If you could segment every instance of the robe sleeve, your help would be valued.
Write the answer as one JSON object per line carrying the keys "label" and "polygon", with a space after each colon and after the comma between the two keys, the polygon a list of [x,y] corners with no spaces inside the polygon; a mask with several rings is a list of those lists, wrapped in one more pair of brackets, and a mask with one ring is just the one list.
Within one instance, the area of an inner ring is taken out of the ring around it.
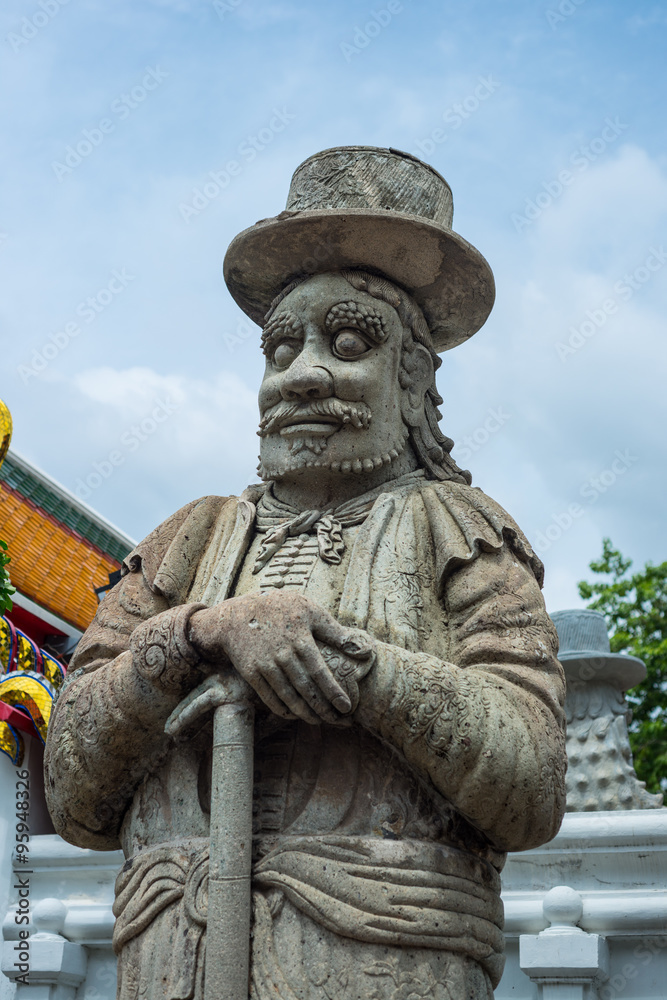
{"label": "robe sleeve", "polygon": [[495,847],[503,851],[528,849],[550,840],[558,830],[565,806],[564,677],[557,659],[557,635],[546,611],[533,568],[507,543],[491,551],[481,551],[454,571],[443,583],[441,600],[450,642],[442,657],[408,651],[385,643],[377,643],[377,663],[360,686],[361,697],[357,714],[360,723],[397,749],[414,771],[449,801]]}
{"label": "robe sleeve", "polygon": [[195,566],[192,556],[192,538],[208,530],[213,514],[220,508],[220,498],[209,498],[189,504],[150,534],[124,561],[121,581],[104,597],[90,626],[79,643],[50,722],[45,753],[45,787],[47,803],[57,833],[76,846],[101,850],[117,850],[119,830],[126,810],[145,775],[162,763],[170,744],[164,733],[164,723],[183,695],[153,683],[137,672],[129,646],[133,630],[158,615],[169,615],[170,601],[154,581],[161,567],[172,566],[172,578],[180,572],[187,585]]}

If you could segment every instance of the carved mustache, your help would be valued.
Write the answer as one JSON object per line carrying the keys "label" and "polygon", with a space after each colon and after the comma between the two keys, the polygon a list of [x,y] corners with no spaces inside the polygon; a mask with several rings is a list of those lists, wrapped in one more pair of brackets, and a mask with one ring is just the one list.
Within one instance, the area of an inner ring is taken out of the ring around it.
{"label": "carved mustache", "polygon": [[348,424],[357,429],[368,429],[371,421],[371,409],[365,402],[352,402],[339,400],[335,396],[320,400],[315,400],[304,403],[291,403],[282,401],[267,410],[260,422],[258,434],[262,437],[279,432],[288,427],[303,423],[330,423],[332,418],[342,426]]}

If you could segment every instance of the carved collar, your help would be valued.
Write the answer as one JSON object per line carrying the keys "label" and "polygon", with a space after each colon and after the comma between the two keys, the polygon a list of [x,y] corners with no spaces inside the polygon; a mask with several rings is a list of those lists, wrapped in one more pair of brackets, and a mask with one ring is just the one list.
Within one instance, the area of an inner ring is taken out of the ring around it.
{"label": "carved collar", "polygon": [[276,498],[273,492],[272,484],[268,484],[256,503],[256,530],[265,535],[252,572],[257,574],[282,546],[288,538],[316,531],[319,557],[329,564],[340,564],[345,548],[342,530],[363,523],[380,495],[416,483],[424,477],[424,470],[417,470],[383,484],[334,508],[323,510],[314,509],[303,511]]}

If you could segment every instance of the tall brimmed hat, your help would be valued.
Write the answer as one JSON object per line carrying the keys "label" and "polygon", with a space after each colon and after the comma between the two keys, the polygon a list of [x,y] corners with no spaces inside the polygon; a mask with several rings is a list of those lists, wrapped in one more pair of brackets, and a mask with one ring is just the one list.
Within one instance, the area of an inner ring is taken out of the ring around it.
{"label": "tall brimmed hat", "polygon": [[344,268],[364,268],[384,275],[408,291],[423,310],[437,351],[445,351],[467,340],[483,325],[491,310],[495,295],[494,277],[486,260],[474,247],[451,229],[453,210],[452,191],[438,171],[409,154],[397,150],[363,146],[348,146],[325,150],[305,160],[293,174],[285,211],[273,218],[262,220],[238,235],[229,246],[224,263],[224,277],[231,294],[242,309],[261,326],[271,301],[289,282],[297,278]]}
{"label": "tall brimmed hat", "polygon": [[602,681],[625,692],[642,681],[646,675],[646,667],[640,659],[629,655],[611,652],[604,614],[593,610],[576,609],[557,612],[550,616],[558,632],[560,647],[558,657],[569,681]]}

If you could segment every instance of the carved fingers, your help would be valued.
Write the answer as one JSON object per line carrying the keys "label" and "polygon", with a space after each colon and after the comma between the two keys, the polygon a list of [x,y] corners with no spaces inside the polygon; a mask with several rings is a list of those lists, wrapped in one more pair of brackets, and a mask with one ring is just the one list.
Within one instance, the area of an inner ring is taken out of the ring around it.
{"label": "carved fingers", "polygon": [[165,725],[165,733],[169,736],[177,736],[198,720],[220,705],[248,702],[253,693],[245,681],[234,671],[228,670],[225,675],[215,674],[208,677],[184,699],[179,704],[169,717]]}
{"label": "carved fingers", "polygon": [[322,699],[317,696],[306,672],[303,668],[295,651],[286,649],[278,652],[273,662],[265,665],[263,676],[274,692],[293,717],[298,717],[311,724],[318,724],[321,719],[318,709],[325,712],[327,707]]}
{"label": "carved fingers", "polygon": [[[290,593],[259,594],[255,593],[232,599],[192,617],[191,639],[205,652],[210,652],[218,645],[236,669],[274,714],[287,719],[299,718],[311,724],[322,722],[341,725],[358,700],[357,687],[349,682],[351,672],[360,679],[372,666],[372,642],[364,633],[343,627],[331,616],[302,595]],[[336,655],[333,662],[341,668],[341,677],[331,668],[316,640],[326,644]]]}
{"label": "carved fingers", "polygon": [[307,670],[306,680],[308,681],[307,690],[316,699],[323,700],[323,704],[327,711],[328,721],[336,722],[339,716],[329,710],[331,705],[339,713],[345,714],[350,712],[352,706],[348,696],[327,665],[320,651],[314,641],[303,643],[299,651],[301,659]]}
{"label": "carved fingers", "polygon": [[350,657],[361,660],[365,660],[371,657],[373,652],[373,641],[369,635],[360,630],[343,626],[334,618],[323,609],[315,608],[311,621],[312,631],[315,638],[328,645],[336,648]]}
{"label": "carved fingers", "polygon": [[242,653],[238,651],[233,660],[237,669],[259,695],[272,712],[284,718],[299,718],[308,723],[315,724],[326,721],[334,724],[340,722],[341,714],[350,711],[351,703],[344,689],[336,680],[324,661],[311,635],[297,633],[294,637],[281,635],[281,644],[273,651],[264,644],[261,654],[249,656],[247,650]]}

